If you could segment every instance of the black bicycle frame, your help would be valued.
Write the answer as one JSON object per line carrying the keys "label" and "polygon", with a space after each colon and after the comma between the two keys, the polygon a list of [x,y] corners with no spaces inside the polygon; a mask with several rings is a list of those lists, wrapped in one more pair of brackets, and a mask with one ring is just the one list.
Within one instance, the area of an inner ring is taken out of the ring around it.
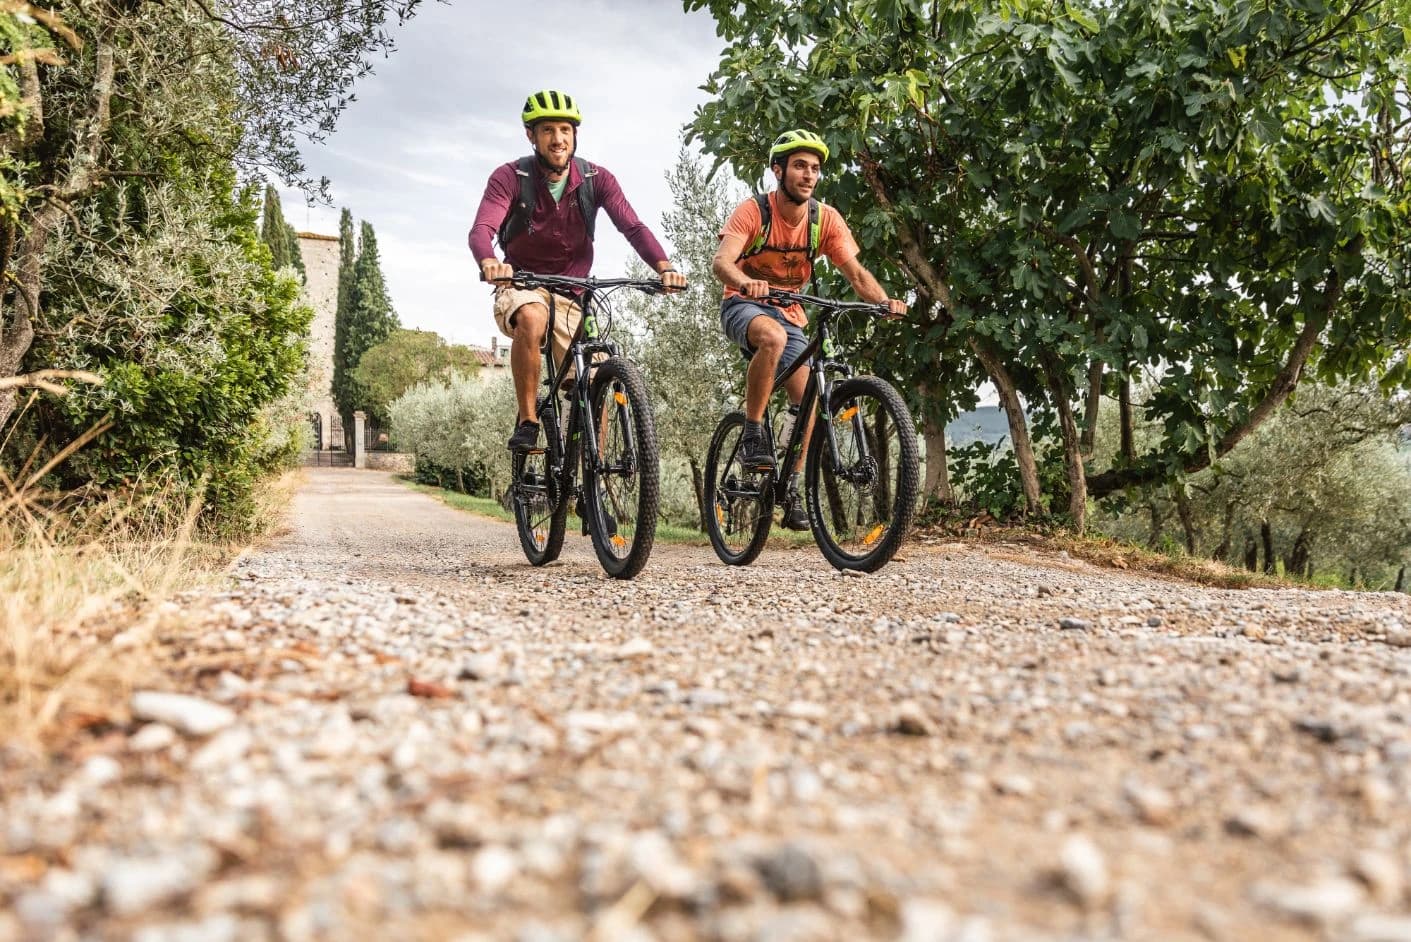
{"label": "black bicycle frame", "polygon": [[[799,403],[798,418],[791,428],[782,462],[772,485],[776,503],[782,503],[786,496],[788,484],[797,456],[803,445],[803,438],[816,405],[823,403],[820,412],[824,420],[822,429],[815,429],[814,434],[825,433],[834,468],[842,467],[843,462],[832,431],[831,414],[828,406],[835,383],[830,374],[837,373],[847,378],[855,372],[848,364],[832,358],[829,325],[836,312],[825,308],[819,313],[814,336],[795,360],[775,381],[770,394],[771,398],[783,388],[794,373],[805,366],[811,370]],[[767,407],[763,423],[774,447],[771,416]],[[864,440],[858,444],[862,455],[866,456],[866,444]]]}
{"label": "black bicycle frame", "polygon": [[[620,348],[615,342],[598,336],[594,305],[596,288],[635,284],[631,279],[587,279],[580,305],[582,315],[561,363],[556,365],[553,359],[553,344],[557,293],[539,277],[531,277],[520,283],[528,287],[545,287],[549,298],[548,309],[549,314],[543,347],[549,393],[547,406],[554,419],[555,435],[546,436],[549,476],[557,482],[565,500],[573,484],[576,470],[566,460],[569,442],[576,439],[582,430],[585,448],[580,454],[595,475],[605,470],[634,471],[631,467],[605,469],[598,447],[598,430],[583,418],[589,414],[590,377],[589,368],[596,354],[602,353],[609,357],[620,355]],[[559,394],[559,387],[569,368],[570,359],[575,370],[572,396],[566,425],[563,421],[563,408]],[[625,452],[630,465],[636,452],[635,433],[629,421],[623,424]]]}

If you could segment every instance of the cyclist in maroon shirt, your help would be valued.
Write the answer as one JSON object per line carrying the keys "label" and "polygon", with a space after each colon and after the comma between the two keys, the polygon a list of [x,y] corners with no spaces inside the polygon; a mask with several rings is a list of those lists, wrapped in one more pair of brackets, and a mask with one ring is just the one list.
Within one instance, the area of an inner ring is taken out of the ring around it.
{"label": "cyclist in maroon shirt", "polygon": [[[494,314],[498,328],[513,340],[510,360],[518,408],[518,423],[509,442],[510,450],[529,451],[537,445],[539,430],[535,399],[541,371],[540,351],[547,330],[549,292],[545,289],[521,290],[506,281],[517,270],[546,274],[586,277],[591,271],[593,256],[593,221],[600,207],[646,263],[658,273],[667,289],[685,288],[685,277],[677,272],[653,233],[637,216],[610,171],[575,156],[581,114],[572,96],[559,91],[546,90],[530,94],[520,114],[535,155],[502,165],[491,174],[469,235],[469,244],[484,279],[495,283]],[[582,316],[574,298],[555,296],[554,361],[560,363]],[[491,237],[499,241],[503,262],[495,256]]]}

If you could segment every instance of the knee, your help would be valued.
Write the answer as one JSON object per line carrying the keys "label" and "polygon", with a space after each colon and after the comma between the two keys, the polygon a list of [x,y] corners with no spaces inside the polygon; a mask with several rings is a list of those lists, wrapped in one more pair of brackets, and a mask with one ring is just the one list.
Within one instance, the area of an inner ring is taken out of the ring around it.
{"label": "knee", "polygon": [[784,329],[776,323],[766,322],[755,333],[753,344],[757,352],[764,354],[772,358],[778,358],[783,352],[787,343],[787,335]]}
{"label": "knee", "polygon": [[546,308],[542,305],[535,303],[522,305],[515,313],[512,328],[514,338],[517,342],[537,345],[541,343],[545,332],[548,317]]}

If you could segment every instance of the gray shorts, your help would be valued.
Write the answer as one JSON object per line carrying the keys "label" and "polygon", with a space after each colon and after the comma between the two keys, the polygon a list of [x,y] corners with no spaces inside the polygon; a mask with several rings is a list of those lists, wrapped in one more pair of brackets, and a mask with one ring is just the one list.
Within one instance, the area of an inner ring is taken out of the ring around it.
{"label": "gray shorts", "polygon": [[807,346],[807,337],[801,328],[785,319],[782,313],[774,306],[755,301],[738,294],[723,301],[721,311],[721,327],[726,336],[738,345],[747,358],[752,357],[755,351],[749,344],[747,334],[749,324],[756,316],[767,316],[785,328],[787,336],[786,345],[776,369],[776,377],[782,374],[799,356]]}

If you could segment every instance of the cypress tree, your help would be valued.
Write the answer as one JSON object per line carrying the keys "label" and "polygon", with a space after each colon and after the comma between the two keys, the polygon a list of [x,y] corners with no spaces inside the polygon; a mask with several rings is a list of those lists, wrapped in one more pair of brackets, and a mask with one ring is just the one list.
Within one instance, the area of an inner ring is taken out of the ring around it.
{"label": "cypress tree", "polygon": [[[370,223],[362,222],[357,257],[354,263],[346,301],[348,309],[343,321],[342,348],[338,351],[338,334],[335,330],[335,375],[341,362],[341,383],[335,387],[335,400],[344,419],[345,438],[350,435],[353,426],[352,411],[370,408],[370,398],[364,388],[353,378],[353,372],[364,352],[388,337],[400,325],[386,289],[374,230]],[[385,417],[372,416],[379,421]]]}
{"label": "cypress tree", "polygon": [[307,275],[300,245],[298,232],[293,226],[286,223],[287,242],[289,254],[289,261],[300,274],[301,283],[306,283]]}
{"label": "cypress tree", "polygon": [[273,266],[276,270],[292,263],[290,256],[290,234],[291,230],[284,218],[278,193],[273,186],[268,184],[265,188],[263,214],[260,234],[261,238],[271,250]]}
{"label": "cypress tree", "polygon": [[348,389],[351,371],[356,365],[356,359],[349,364],[346,352],[348,344],[349,321],[356,255],[356,248],[353,219],[349,210],[345,208],[341,211],[339,231],[340,241],[340,257],[338,277],[338,288],[335,318],[332,393],[335,407],[342,418],[346,438],[350,433],[352,412],[356,408]]}

